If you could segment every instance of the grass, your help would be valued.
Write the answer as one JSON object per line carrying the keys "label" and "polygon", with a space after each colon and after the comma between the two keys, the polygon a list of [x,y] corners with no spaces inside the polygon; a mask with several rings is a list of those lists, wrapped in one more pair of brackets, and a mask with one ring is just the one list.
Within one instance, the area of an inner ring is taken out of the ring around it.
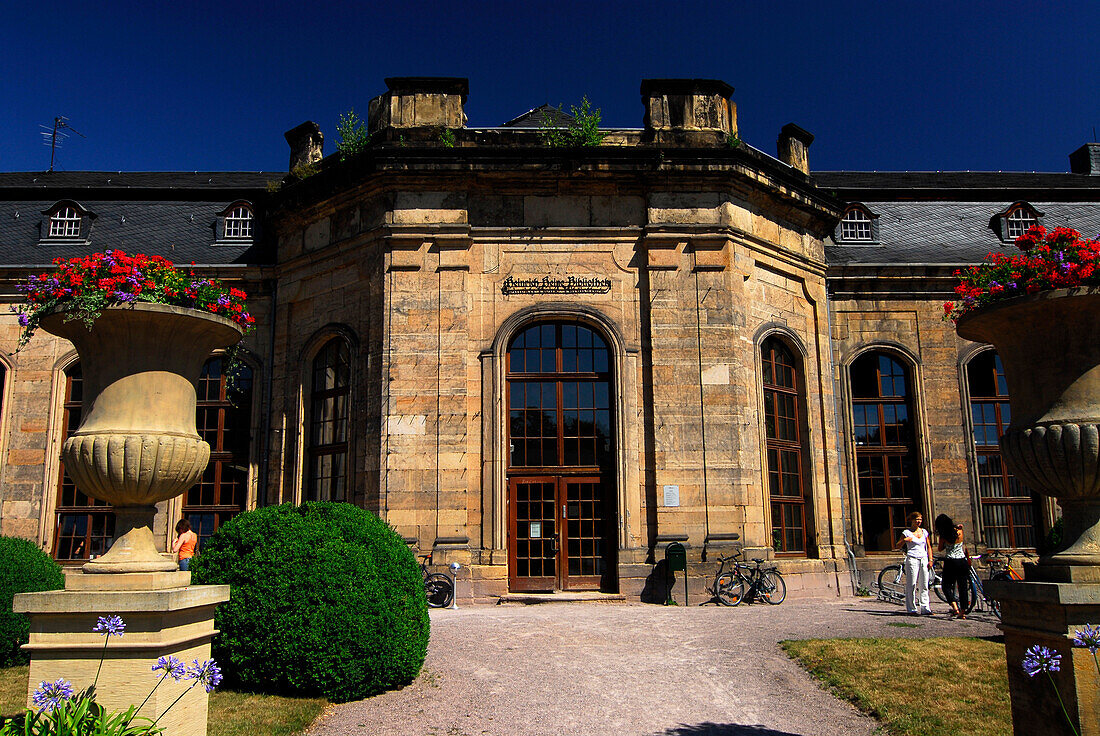
{"label": "grass", "polygon": [[889,733],[899,736],[1011,736],[1012,729],[1004,644],[974,638],[870,639],[783,641],[781,646],[813,675],[824,682],[835,692],[882,722]]}
{"label": "grass", "polygon": [[[302,732],[319,716],[328,703],[324,698],[296,698],[242,693],[231,691],[217,691],[210,696],[208,736],[293,736]],[[29,667],[24,666],[0,669],[0,715],[11,715],[21,712],[25,704]]]}

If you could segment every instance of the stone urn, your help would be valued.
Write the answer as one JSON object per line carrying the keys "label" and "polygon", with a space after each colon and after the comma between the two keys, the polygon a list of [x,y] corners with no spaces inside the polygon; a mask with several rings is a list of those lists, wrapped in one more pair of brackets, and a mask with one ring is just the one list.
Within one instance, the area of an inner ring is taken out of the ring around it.
{"label": "stone urn", "polygon": [[1100,372],[1100,286],[1046,291],[1000,302],[969,313],[957,322],[957,332],[962,338],[994,344],[1003,362],[1011,405],[1011,422],[1000,442],[1006,465],[1020,480],[1036,492],[1056,498],[1062,508],[1064,529],[1063,549],[1040,560],[1043,578],[1058,582],[1100,582]]}
{"label": "stone urn", "polygon": [[66,320],[63,310],[42,318],[40,327],[73,343],[81,359],[84,389],[83,410],[79,427],[65,441],[61,455],[66,470],[81,492],[112,505],[116,516],[115,541],[106,554],[82,566],[86,573],[158,572],[176,570],[177,564],[158,554],[151,531],[157,503],[178,496],[196,483],[209,463],[210,447],[196,432],[196,385],[204,363],[214,349],[235,345],[244,334],[241,327],[229,319],[199,310],[137,301],[129,305],[107,307],[90,329],[78,320]]}

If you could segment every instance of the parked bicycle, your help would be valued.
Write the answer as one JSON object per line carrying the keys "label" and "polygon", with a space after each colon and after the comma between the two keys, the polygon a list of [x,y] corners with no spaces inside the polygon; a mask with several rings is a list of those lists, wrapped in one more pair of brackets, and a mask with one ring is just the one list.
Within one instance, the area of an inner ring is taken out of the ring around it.
{"label": "parked bicycle", "polygon": [[[991,550],[980,556],[973,556],[970,560],[985,562],[990,570],[988,580],[1023,580],[1022,576],[1010,566],[1014,557],[1034,557],[1030,552]],[[883,568],[878,577],[879,599],[902,604],[905,599],[905,588],[904,571],[901,564],[895,563]],[[1001,614],[999,603],[987,595],[976,567],[972,564],[969,571],[970,593],[968,604],[964,612],[968,614],[980,603],[981,609],[990,611],[999,619]],[[948,602],[942,587],[942,559],[935,559],[933,573],[929,579],[929,588],[941,602]]]}
{"label": "parked bicycle", "polygon": [[[989,571],[986,582],[1007,580],[1022,581],[1024,577],[1012,567],[1013,558],[1035,558],[1033,553],[1022,551],[988,550],[985,554],[978,556],[971,556],[971,565],[969,573],[970,585],[970,601],[964,613],[970,613],[979,603],[982,610],[990,610],[999,620],[1001,616],[1000,604],[986,593],[975,563],[980,562],[985,563]],[[937,590],[936,594],[942,600],[947,601],[942,591]]]}
{"label": "parked bicycle", "polygon": [[[758,598],[772,605],[778,605],[784,601],[786,594],[786,585],[781,573],[774,566],[762,567],[763,559],[754,558],[751,565],[737,560],[744,552],[739,552],[733,555],[718,558],[720,564],[710,591],[716,600],[723,605],[736,606],[746,600],[750,602]],[[732,563],[732,569],[726,569],[727,563]]]}
{"label": "parked bicycle", "polygon": [[[905,601],[905,579],[904,568],[901,563],[894,563],[883,568],[880,572],[877,579],[878,591],[878,599],[903,605]],[[942,600],[946,600],[941,588],[941,564],[937,559],[934,564],[933,572],[929,577],[929,590]]]}
{"label": "parked bicycle", "polygon": [[427,566],[431,555],[422,555],[421,560],[421,568],[424,581],[425,592],[428,606],[434,608],[444,608],[450,605],[454,598],[455,590],[453,580],[445,573],[430,572]]}

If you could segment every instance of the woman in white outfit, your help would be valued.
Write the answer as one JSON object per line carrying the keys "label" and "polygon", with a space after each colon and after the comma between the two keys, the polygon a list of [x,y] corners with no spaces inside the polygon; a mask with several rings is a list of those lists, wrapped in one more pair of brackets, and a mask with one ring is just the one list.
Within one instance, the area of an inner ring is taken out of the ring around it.
{"label": "woman in white outfit", "polygon": [[923,520],[922,513],[913,511],[907,517],[908,529],[904,530],[895,547],[897,549],[905,548],[904,566],[906,578],[906,608],[911,615],[931,614],[928,590],[933,561],[928,531],[920,527]]}

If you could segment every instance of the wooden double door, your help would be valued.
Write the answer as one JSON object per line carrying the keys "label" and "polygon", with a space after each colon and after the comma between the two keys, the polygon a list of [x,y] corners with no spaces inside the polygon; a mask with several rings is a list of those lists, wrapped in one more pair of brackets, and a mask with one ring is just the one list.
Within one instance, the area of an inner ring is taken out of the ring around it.
{"label": "wooden double door", "polygon": [[615,531],[606,508],[604,480],[599,476],[547,476],[513,477],[509,480],[510,571],[510,588],[515,591],[608,590],[615,586],[613,558]]}
{"label": "wooden double door", "polygon": [[509,584],[512,591],[598,590],[615,591],[617,546],[612,397],[611,356],[606,340],[592,327],[579,323],[544,322],[526,327],[510,341],[507,359],[508,446],[508,514]]}

